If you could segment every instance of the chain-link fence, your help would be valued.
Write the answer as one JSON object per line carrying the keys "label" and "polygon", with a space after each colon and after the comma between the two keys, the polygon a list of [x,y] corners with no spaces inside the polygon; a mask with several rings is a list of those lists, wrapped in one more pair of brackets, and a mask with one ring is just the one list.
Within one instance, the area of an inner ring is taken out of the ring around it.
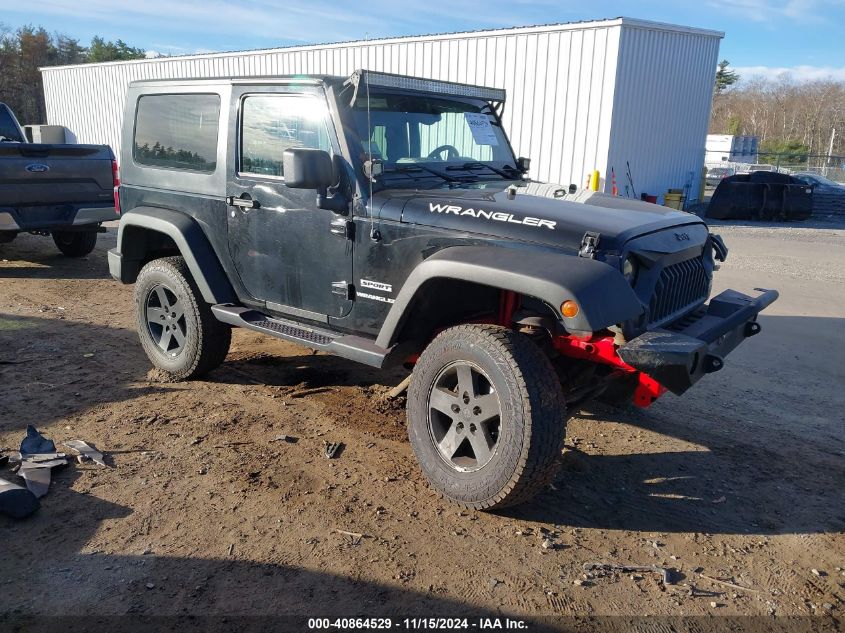
{"label": "chain-link fence", "polygon": [[813,174],[821,178],[835,182],[845,184],[845,156],[809,154],[766,153],[760,152],[755,156],[756,160],[752,162],[744,162],[722,161],[718,163],[710,163],[706,165],[708,169],[721,168],[727,168],[733,173],[747,173],[753,171],[773,171],[790,174]]}

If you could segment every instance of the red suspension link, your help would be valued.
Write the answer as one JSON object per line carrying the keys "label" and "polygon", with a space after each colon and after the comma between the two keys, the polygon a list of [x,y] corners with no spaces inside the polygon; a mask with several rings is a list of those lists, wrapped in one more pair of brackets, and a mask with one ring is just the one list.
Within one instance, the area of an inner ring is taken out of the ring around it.
{"label": "red suspension link", "polygon": [[612,336],[594,336],[584,341],[571,336],[557,336],[552,339],[554,348],[560,353],[565,356],[612,366],[618,371],[627,374],[636,374],[638,382],[633,398],[634,405],[644,408],[649,406],[666,392],[666,388],[652,378],[624,362],[617,354],[617,345]]}

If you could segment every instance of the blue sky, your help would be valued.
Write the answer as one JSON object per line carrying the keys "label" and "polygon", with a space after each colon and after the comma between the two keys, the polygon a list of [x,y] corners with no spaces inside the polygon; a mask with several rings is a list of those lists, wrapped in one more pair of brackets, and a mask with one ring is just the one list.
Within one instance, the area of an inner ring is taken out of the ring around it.
{"label": "blue sky", "polygon": [[87,41],[94,35],[123,40],[132,45],[167,54],[236,50],[380,37],[515,26],[627,16],[725,31],[720,56],[728,59],[747,77],[754,74],[772,76],[788,70],[797,79],[832,77],[845,81],[845,0],[640,0],[636,2],[611,1],[531,0],[370,0],[364,4],[329,0],[45,0],[29,3],[18,0],[0,0],[0,22],[11,27],[31,23]]}

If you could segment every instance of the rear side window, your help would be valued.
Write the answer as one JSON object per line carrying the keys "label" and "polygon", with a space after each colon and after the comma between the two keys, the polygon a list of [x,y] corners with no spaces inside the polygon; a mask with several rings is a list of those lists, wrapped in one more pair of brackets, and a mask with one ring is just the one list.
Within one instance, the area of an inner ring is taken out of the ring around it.
{"label": "rear side window", "polygon": [[326,124],[327,109],[324,102],[311,97],[272,95],[246,96],[243,101],[241,119],[241,173],[283,177],[283,154],[286,149],[297,148],[321,149],[330,152],[332,148]]}
{"label": "rear side window", "polygon": [[149,95],[140,97],[137,104],[133,156],[136,163],[163,168],[211,173],[216,169],[220,98],[213,94],[175,94],[171,95]]}
{"label": "rear side window", "polygon": [[8,109],[0,104],[0,142],[4,139],[11,141],[23,142],[23,140],[20,135],[20,131],[15,123],[13,118]]}

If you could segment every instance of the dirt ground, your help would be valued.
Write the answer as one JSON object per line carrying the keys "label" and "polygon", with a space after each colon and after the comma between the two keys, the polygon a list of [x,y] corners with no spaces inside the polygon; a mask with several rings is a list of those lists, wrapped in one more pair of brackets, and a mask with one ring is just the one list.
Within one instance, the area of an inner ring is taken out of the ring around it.
{"label": "dirt ground", "polygon": [[[100,238],[96,252],[81,261],[61,258],[49,239],[24,236],[0,249],[0,448],[15,451],[29,423],[57,442],[84,438],[109,454],[111,469],[73,464],[58,472],[38,514],[19,523],[0,516],[0,559],[15,570],[26,570],[26,582],[7,571],[0,579],[0,613],[6,617],[37,614],[302,615],[460,615],[468,612],[525,615],[707,615],[814,616],[836,628],[845,610],[845,309],[845,229],[821,224],[815,228],[719,226],[732,252],[717,277],[717,288],[775,287],[782,298],[760,318],[764,331],[732,354],[725,369],[701,382],[682,399],[669,395],[647,410],[590,406],[572,417],[556,483],[531,503],[498,515],[462,511],[438,498],[424,483],[406,439],[403,406],[384,402],[383,393],[403,378],[403,372],[380,372],[245,331],[236,331],[228,361],[205,380],[179,384],[159,383],[138,343],[132,321],[132,289],[108,278],[105,252],[115,244],[114,228]],[[663,587],[653,572],[585,574],[584,565],[595,562],[668,566],[676,571],[677,583]],[[322,457],[323,441],[344,442],[346,450],[334,461]],[[282,434],[297,441],[273,441]]]}

